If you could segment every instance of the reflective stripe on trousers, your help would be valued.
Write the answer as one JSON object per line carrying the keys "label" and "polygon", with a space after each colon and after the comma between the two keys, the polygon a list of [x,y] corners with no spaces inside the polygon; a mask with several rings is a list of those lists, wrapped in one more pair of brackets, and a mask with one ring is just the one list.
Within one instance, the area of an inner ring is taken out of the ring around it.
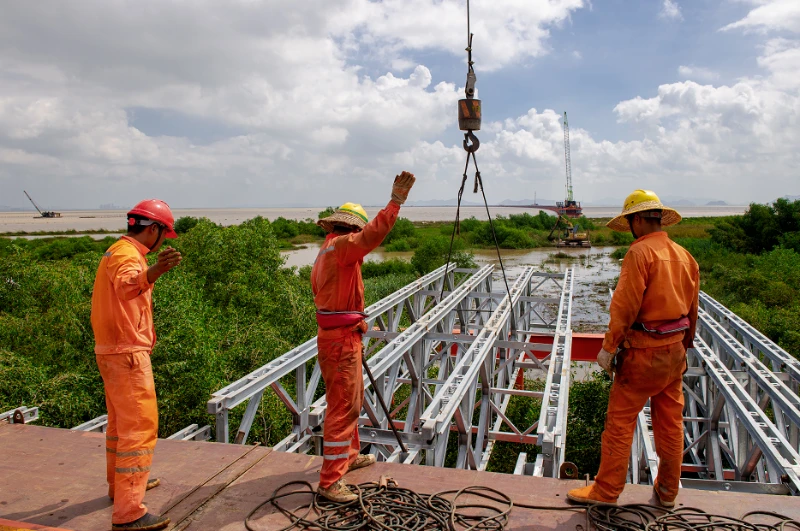
{"label": "reflective stripe on trousers", "polygon": [[149,352],[140,352],[132,354],[119,354],[97,355],[96,359],[104,383],[108,420],[106,435],[106,454],[108,492],[114,499],[112,524],[130,523],[147,513],[143,500],[157,438],[158,424],[157,404]]}
{"label": "reflective stripe on trousers", "polygon": [[363,399],[363,381],[361,361],[362,351],[361,333],[345,328],[330,330],[319,330],[318,339],[318,358],[326,389],[327,409],[323,429],[323,463],[320,475],[320,487],[326,488],[342,478],[347,471],[349,465],[357,456],[360,450],[360,443],[358,433],[358,421]]}
{"label": "reflective stripe on trousers", "polygon": [[617,499],[623,490],[626,481],[635,426],[639,413],[650,398],[652,427],[659,463],[656,482],[664,500],[674,500],[678,493],[684,444],[683,419],[684,399],[682,389],[683,374],[686,369],[686,355],[682,342],[650,348],[629,348],[617,355],[617,370],[610,394],[605,426],[602,436],[601,464],[595,479],[594,489],[607,499]]}

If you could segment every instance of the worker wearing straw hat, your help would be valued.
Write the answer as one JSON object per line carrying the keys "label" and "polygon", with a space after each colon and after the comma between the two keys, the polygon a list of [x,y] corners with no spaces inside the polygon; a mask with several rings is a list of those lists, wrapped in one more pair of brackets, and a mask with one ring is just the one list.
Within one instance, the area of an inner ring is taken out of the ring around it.
{"label": "worker wearing straw hat", "polygon": [[367,330],[364,311],[364,287],[361,274],[361,265],[365,256],[381,244],[394,225],[400,209],[415,181],[414,175],[404,172],[394,180],[390,202],[371,222],[362,206],[354,203],[345,203],[329,216],[317,222],[328,233],[313,266],[311,278],[317,311],[318,333],[318,360],[326,388],[327,409],[323,429],[323,463],[320,473],[319,494],[333,501],[347,502],[357,499],[357,495],[348,488],[342,477],[349,471],[375,463],[375,455],[360,455],[358,424],[364,394],[361,357],[363,352],[362,335]]}
{"label": "worker wearing straw hat", "polygon": [[635,239],[624,259],[618,283],[611,302],[609,324],[597,363],[614,377],[610,394],[605,427],[602,437],[601,463],[594,484],[569,491],[568,499],[581,503],[615,504],[625,485],[633,435],[638,416],[649,398],[656,449],[660,459],[654,488],[656,500],[665,507],[674,507],[679,485],[683,452],[683,409],[682,376],[686,369],[686,350],[692,346],[697,322],[699,287],[699,267],[689,252],[670,240],[663,228],[679,223],[681,216],[676,211],[663,205],[655,193],[648,190],[636,190],[626,198],[622,212],[607,224],[612,230],[632,233]]}

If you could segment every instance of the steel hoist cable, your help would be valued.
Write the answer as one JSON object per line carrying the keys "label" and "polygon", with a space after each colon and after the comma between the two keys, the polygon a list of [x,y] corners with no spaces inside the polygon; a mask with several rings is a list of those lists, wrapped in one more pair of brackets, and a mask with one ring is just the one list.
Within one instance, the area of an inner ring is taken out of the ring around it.
{"label": "steel hoist cable", "polygon": [[[509,285],[501,254],[498,240],[485,192],[475,153],[480,148],[480,142],[473,132],[480,130],[481,122],[481,101],[475,98],[475,88],[476,78],[472,56],[472,46],[473,36],[471,32],[470,11],[470,4],[467,0],[467,48],[468,70],[465,88],[465,98],[458,101],[458,117],[459,127],[464,133],[463,147],[467,154],[465,166],[457,198],[457,209],[446,263],[448,268],[451,260],[455,236],[460,233],[460,209],[470,163],[471,160],[475,168],[475,173],[473,193],[481,192],[489,223],[506,290],[510,297]],[[439,300],[443,299],[446,282],[443,282]],[[515,319],[512,313],[512,321]]]}

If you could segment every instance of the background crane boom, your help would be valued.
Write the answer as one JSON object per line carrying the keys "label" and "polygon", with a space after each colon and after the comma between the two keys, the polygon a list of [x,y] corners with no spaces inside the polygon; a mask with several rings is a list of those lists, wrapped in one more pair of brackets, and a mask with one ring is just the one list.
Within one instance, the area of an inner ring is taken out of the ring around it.
{"label": "background crane boom", "polygon": [[52,218],[61,217],[61,214],[59,212],[49,211],[42,211],[38,205],[27,192],[24,190],[25,195],[30,201],[39,213],[41,218]]}

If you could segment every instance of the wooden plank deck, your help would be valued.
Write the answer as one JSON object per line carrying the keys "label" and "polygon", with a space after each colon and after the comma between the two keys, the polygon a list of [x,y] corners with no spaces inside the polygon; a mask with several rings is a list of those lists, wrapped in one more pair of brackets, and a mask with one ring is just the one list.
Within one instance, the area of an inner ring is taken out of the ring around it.
{"label": "wooden plank deck", "polygon": [[[223,444],[159,440],[153,465],[153,474],[162,480],[161,486],[148,492],[145,501],[153,512],[167,514],[173,521],[173,529],[195,531],[245,531],[244,518],[250,511],[269,497],[277,487],[290,481],[303,480],[316,483],[322,459],[313,456],[272,452],[266,448]],[[4,458],[0,463],[0,517],[9,520],[82,531],[106,530],[110,528],[111,503],[106,496],[104,458],[104,435],[22,425],[0,425],[0,444]],[[380,463],[347,475],[350,483],[375,481],[383,474],[393,476],[402,486],[426,493],[475,485],[484,485],[497,488],[519,502],[538,505],[565,506],[567,490],[584,483],[491,473]],[[683,489],[677,502],[718,514],[737,517],[750,510],[776,511],[800,520],[800,498]],[[563,512],[513,509],[508,529],[574,531],[577,525],[586,526],[584,514]],[[628,485],[619,503],[653,503],[650,487]],[[282,527],[287,523],[284,517],[266,509],[258,513],[253,525],[265,531]]]}

